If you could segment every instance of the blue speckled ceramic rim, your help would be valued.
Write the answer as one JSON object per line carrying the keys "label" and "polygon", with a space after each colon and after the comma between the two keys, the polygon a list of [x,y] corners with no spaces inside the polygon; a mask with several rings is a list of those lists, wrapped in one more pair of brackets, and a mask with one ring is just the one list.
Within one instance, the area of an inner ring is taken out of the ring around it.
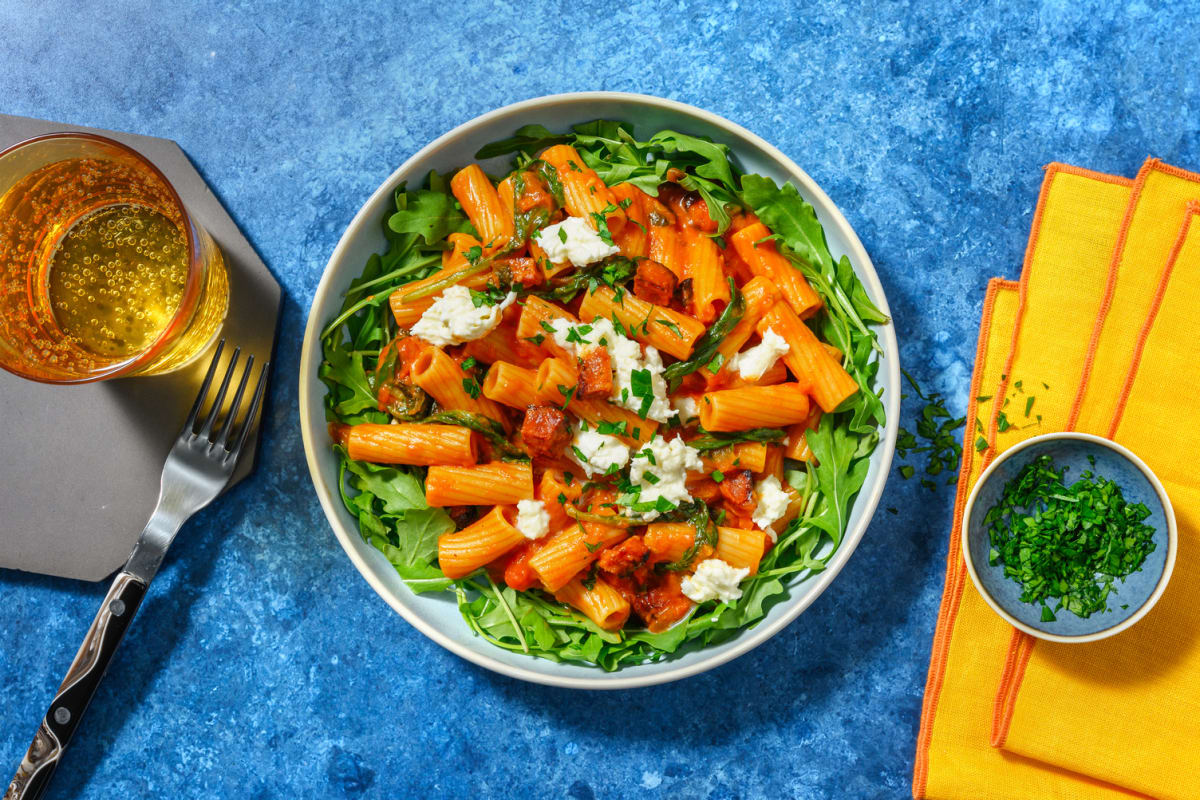
{"label": "blue speckled ceramic rim", "polygon": [[[1039,639],[1067,643],[1083,643],[1097,641],[1117,634],[1127,629],[1145,616],[1157,602],[1165,590],[1174,568],[1178,544],[1176,517],[1170,500],[1161,482],[1148,466],[1135,454],[1127,448],[1106,438],[1080,432],[1053,432],[1032,437],[1005,451],[987,467],[976,482],[964,507],[961,529],[961,550],[972,581],[984,600],[998,615],[1018,629]],[[1162,505],[1167,524],[1168,551],[1162,573],[1151,595],[1130,617],[1108,628],[1088,634],[1074,635],[1055,634],[1033,628],[1017,619],[1000,606],[988,591],[976,570],[971,553],[969,521],[975,501],[982,487],[1001,464],[1018,455],[1024,450],[1041,442],[1072,439],[1094,443],[1114,451],[1139,469],[1154,488]]]}
{"label": "blue speckled ceramic rim", "polygon": [[[472,119],[442,135],[407,159],[366,201],[338,242],[314,294],[304,335],[299,376],[299,404],[301,431],[310,475],[326,517],[348,557],[374,590],[411,625],[441,646],[472,663],[507,676],[551,686],[581,689],[623,689],[666,683],[708,671],[746,653],[771,638],[801,614],[839,574],[863,536],[882,496],[894,453],[900,409],[899,390],[884,396],[887,419],[881,438],[879,468],[861,491],[854,505],[863,511],[858,523],[849,528],[825,570],[805,581],[804,588],[770,614],[758,626],[743,633],[733,646],[675,668],[649,674],[605,673],[597,668],[595,676],[554,675],[501,662],[487,652],[494,647],[481,639],[475,647],[460,645],[403,604],[378,578],[352,542],[359,534],[348,529],[339,516],[340,496],[321,470],[317,450],[327,446],[310,431],[325,430],[323,406],[319,400],[309,401],[308,383],[316,373],[321,358],[320,335],[322,322],[313,312],[334,289],[336,268],[361,230],[379,225],[371,210],[383,197],[390,195],[403,178],[450,143],[501,117],[516,113],[533,112],[554,104],[575,103],[586,108],[589,103],[608,101],[624,102],[691,116],[747,141],[781,166],[815,204],[828,211],[829,223],[849,244],[848,252],[856,272],[881,310],[890,317],[886,296],[867,252],[844,216],[811,177],[778,149],[750,131],[722,117],[684,103],[641,94],[618,92],[578,92],[538,97],[502,107]],[[892,387],[900,386],[899,350],[893,323],[878,327],[886,357],[880,365]]]}

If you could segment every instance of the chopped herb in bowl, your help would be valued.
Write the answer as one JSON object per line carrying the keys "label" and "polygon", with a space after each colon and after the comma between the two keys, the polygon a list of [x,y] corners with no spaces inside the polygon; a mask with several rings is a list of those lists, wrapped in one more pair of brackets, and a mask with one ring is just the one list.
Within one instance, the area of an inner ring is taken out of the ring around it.
{"label": "chopped herb in bowl", "polygon": [[1067,468],[1057,468],[1052,456],[1044,453],[1031,461],[1005,486],[1000,500],[988,510],[983,520],[990,539],[989,564],[1003,566],[1004,574],[1021,585],[1021,602],[1040,604],[1042,621],[1054,621],[1056,612],[1065,609],[1084,619],[1099,611],[1106,611],[1115,582],[1141,570],[1147,556],[1155,550],[1154,527],[1145,523],[1151,513],[1144,503],[1127,503],[1119,485],[1086,469],[1073,484],[1064,483]]}

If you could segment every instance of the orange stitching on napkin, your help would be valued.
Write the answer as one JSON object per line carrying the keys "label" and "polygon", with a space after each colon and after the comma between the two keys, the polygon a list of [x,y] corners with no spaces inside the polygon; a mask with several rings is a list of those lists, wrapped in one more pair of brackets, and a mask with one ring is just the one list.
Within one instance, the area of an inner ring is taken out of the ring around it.
{"label": "orange stitching on napkin", "polygon": [[1059,162],[1053,162],[1044,168],[1047,172],[1054,171],[1078,176],[1106,183],[1123,186],[1133,186],[1134,180],[1123,176],[1113,175]]}
{"label": "orange stitching on napkin", "polygon": [[1143,165],[1134,181],[1126,214],[1122,222],[1110,266],[1102,301],[1090,339],[1076,396],[1069,413],[1066,429],[1073,430],[1077,422],[1094,361],[1101,333],[1111,305],[1116,286],[1118,272],[1132,219],[1138,204],[1139,198],[1150,172],[1157,167],[1165,166],[1157,158],[1149,158]]}
{"label": "orange stitching on napkin", "polygon": [[1200,202],[1193,200],[1188,202],[1184,223],[1167,259],[1150,311],[1137,339],[1130,368],[1125,381],[1107,436],[1111,439],[1115,437],[1121,421],[1139,369],[1144,348],[1160,309],[1179,255],[1187,238],[1192,221],[1200,214]]}
{"label": "orange stitching on napkin", "polygon": [[[925,796],[928,771],[928,753],[931,741],[934,719],[943,682],[949,646],[963,586],[965,567],[961,557],[960,540],[962,510],[966,500],[967,482],[971,467],[971,458],[961,459],[952,530],[947,557],[947,577],[936,627],[923,704],[914,768],[913,796],[919,800]],[[1016,288],[1015,282],[999,279],[990,279],[984,302],[976,353],[976,365],[986,350],[996,296],[1002,290]],[[974,418],[977,412],[977,397],[982,394],[980,382],[984,373],[980,370],[973,375],[968,403],[967,418]]]}
{"label": "orange stitching on napkin", "polygon": [[991,746],[997,748],[1002,748],[1005,744],[1015,708],[1015,700],[1037,640],[1024,632],[1014,629],[1010,650],[1000,682],[994,707]]}

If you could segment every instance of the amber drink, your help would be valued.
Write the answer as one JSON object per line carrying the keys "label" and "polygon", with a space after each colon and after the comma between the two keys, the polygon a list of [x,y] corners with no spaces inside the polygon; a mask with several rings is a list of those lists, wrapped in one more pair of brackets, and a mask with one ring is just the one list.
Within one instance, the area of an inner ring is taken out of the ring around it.
{"label": "amber drink", "polygon": [[118,142],[88,134],[54,134],[18,144],[0,154],[0,366],[25,378],[54,383],[78,383],[125,375],[162,373],[181,368],[201,353],[218,333],[228,307],[228,278],[222,255],[208,234],[191,219],[172,186],[148,160]]}

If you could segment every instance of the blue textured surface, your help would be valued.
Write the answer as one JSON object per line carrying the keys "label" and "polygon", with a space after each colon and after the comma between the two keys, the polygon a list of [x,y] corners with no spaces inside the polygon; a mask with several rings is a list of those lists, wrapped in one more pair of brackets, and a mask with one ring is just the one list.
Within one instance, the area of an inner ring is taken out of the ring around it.
{"label": "blue textured surface", "polygon": [[[765,136],[801,164],[839,204],[872,255],[893,305],[906,365],[922,382],[964,403],[985,277],[1017,274],[1043,164],[1057,159],[1130,176],[1148,153],[1185,166],[1200,167],[1200,75],[1194,68],[1194,5],[1050,3],[1006,8],[879,3],[854,11],[837,2],[695,5],[683,3],[380,3],[351,13],[340,4],[227,2],[88,4],[5,0],[0,6],[0,111],[171,137],[183,146],[285,287],[278,369],[259,471],[182,534],[87,718],[53,790],[60,797],[403,797],[407,796],[900,798],[907,795],[924,680],[944,566],[952,490],[940,487],[935,501],[915,483],[894,479],[860,548],[835,584],[793,625],[755,652],[711,673],[670,686],[613,694],[572,693],[514,682],[471,666],[424,640],[371,592],[337,546],[311,494],[296,426],[295,374],[305,310],[334,242],[363,200],[407,155],[441,132],[479,113],[518,99],[574,89],[619,89],[663,95],[709,108]],[[103,594],[104,586],[0,572],[0,769],[15,766]]]}
{"label": "blue textured surface", "polygon": [[[1061,636],[1077,636],[1096,633],[1114,627],[1137,613],[1154,592],[1165,570],[1168,553],[1168,525],[1165,508],[1154,484],[1138,466],[1115,449],[1095,441],[1066,437],[1039,441],[996,461],[993,470],[979,482],[972,506],[966,512],[968,520],[967,531],[971,560],[986,593],[1013,617],[1034,629]],[[1114,590],[1107,600],[1108,610],[1083,619],[1065,610],[1058,612],[1056,621],[1041,621],[1041,604],[1021,602],[1021,585],[1005,577],[1003,564],[989,565],[990,535],[983,523],[986,513],[1001,500],[1006,485],[1034,460],[1045,455],[1052,457],[1055,470],[1064,470],[1063,479],[1067,486],[1077,481],[1084,472],[1116,482],[1128,504],[1144,504],[1151,512],[1145,523],[1154,529],[1155,550],[1147,556],[1141,570],[1114,584]]]}

